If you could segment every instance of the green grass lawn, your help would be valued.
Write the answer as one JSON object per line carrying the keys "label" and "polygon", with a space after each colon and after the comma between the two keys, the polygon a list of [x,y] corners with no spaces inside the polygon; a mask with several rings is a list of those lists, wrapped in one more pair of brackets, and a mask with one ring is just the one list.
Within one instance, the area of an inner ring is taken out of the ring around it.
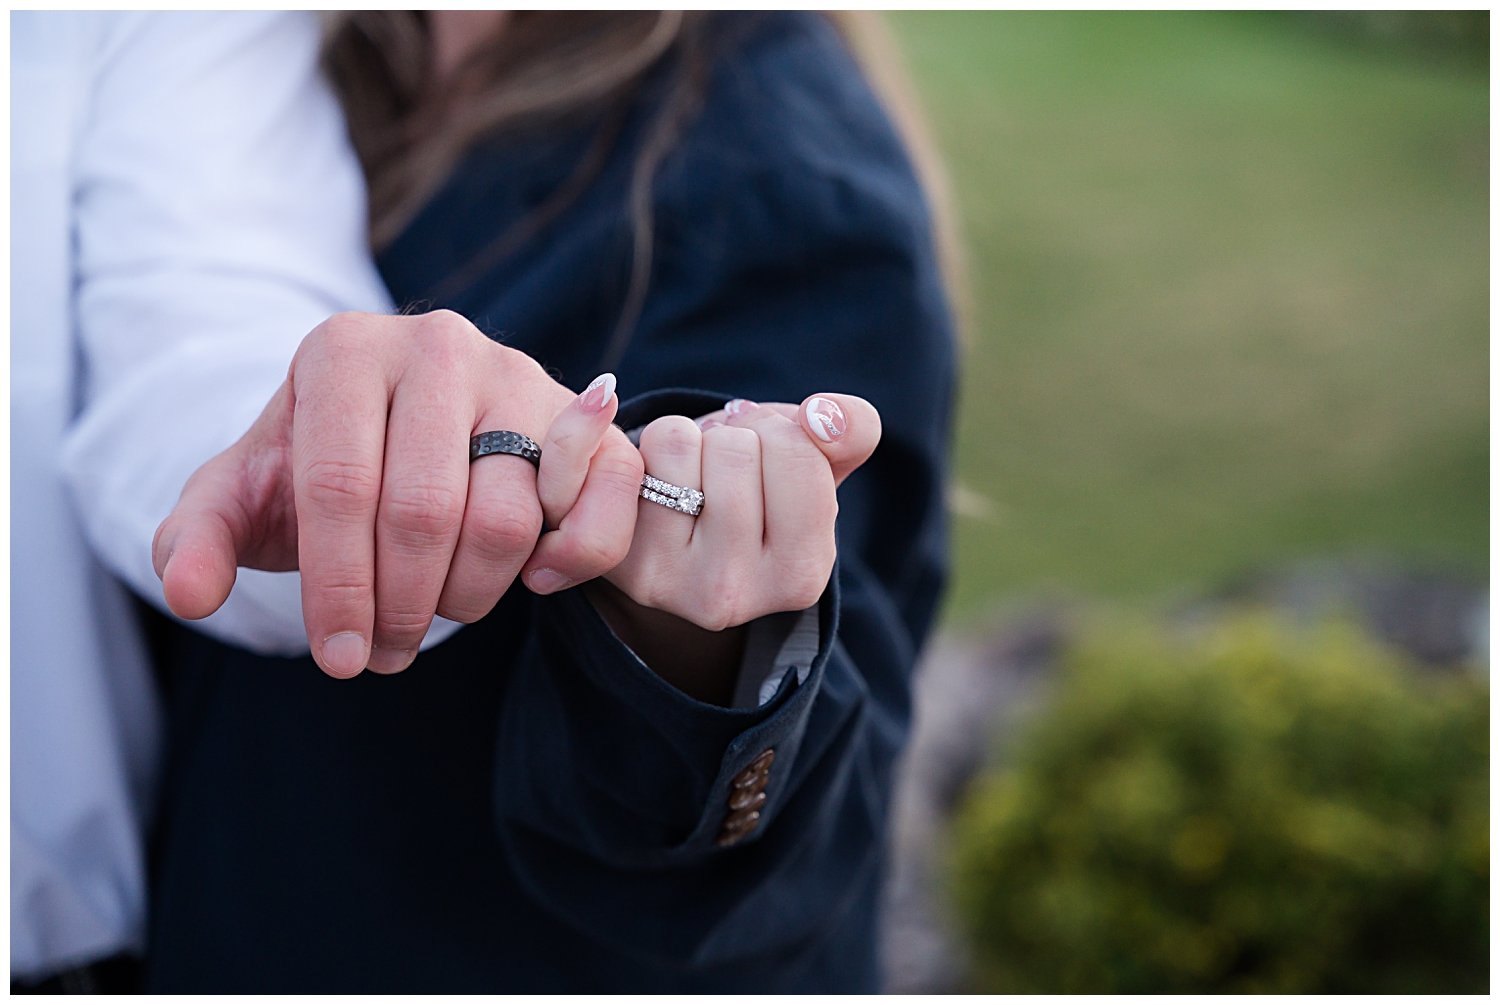
{"label": "green grass lawn", "polygon": [[1477,571],[1486,566],[1488,535],[1488,74],[1483,64],[1357,43],[1287,15],[1024,13],[906,13],[892,18],[950,169],[969,250],[974,321],[964,365],[957,447],[957,476],[970,502],[955,523],[952,617],[970,620],[999,598],[1056,590],[1134,602],[1210,585],[1237,571],[1303,554],[1376,553]]}

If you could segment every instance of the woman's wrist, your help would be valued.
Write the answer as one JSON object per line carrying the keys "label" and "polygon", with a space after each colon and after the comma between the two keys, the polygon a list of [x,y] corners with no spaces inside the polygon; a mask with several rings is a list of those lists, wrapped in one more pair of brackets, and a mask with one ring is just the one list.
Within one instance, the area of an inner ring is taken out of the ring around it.
{"label": "woman's wrist", "polygon": [[641,605],[601,577],[582,586],[586,597],[615,634],[658,676],[689,696],[709,704],[731,707],[744,651],[747,628],[742,626],[712,632],[669,613]]}

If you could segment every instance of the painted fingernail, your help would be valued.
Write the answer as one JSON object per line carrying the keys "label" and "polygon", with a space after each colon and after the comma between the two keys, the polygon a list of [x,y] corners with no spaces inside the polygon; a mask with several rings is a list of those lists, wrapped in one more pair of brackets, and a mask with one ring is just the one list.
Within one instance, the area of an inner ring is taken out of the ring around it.
{"label": "painted fingernail", "polygon": [[329,669],[342,676],[354,676],[366,667],[368,649],[364,639],[360,634],[353,632],[343,632],[331,636],[324,641],[322,649],[323,662]]}
{"label": "painted fingernail", "polygon": [[571,581],[564,575],[554,570],[547,568],[543,568],[532,571],[528,577],[528,584],[532,591],[539,594],[548,594],[560,591],[572,585]]}
{"label": "painted fingernail", "polygon": [[603,410],[608,404],[614,395],[616,387],[616,377],[611,373],[605,373],[595,378],[579,396],[579,406],[586,413],[595,414]]}
{"label": "painted fingernail", "polygon": [[403,671],[409,667],[416,658],[416,651],[391,649],[377,646],[372,649],[366,668],[376,673],[395,673]]}
{"label": "painted fingernail", "polygon": [[813,432],[824,442],[832,442],[843,436],[847,428],[847,420],[840,406],[833,400],[821,397],[810,398],[805,407],[808,423]]}
{"label": "painted fingernail", "polygon": [[717,427],[724,426],[723,422],[717,419],[707,418],[700,418],[697,423],[701,430],[706,430]]}
{"label": "painted fingernail", "polygon": [[725,403],[724,410],[729,416],[737,416],[749,411],[759,408],[758,403],[745,399],[737,398]]}

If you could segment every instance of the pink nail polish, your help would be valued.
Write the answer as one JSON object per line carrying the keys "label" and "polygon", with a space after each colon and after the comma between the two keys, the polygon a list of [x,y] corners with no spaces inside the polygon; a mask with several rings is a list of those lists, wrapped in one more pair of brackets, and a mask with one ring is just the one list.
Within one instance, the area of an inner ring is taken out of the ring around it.
{"label": "pink nail polish", "polygon": [[745,399],[737,398],[725,403],[724,410],[728,416],[737,416],[758,408],[758,404],[752,401]]}
{"label": "pink nail polish", "polygon": [[821,397],[814,397],[808,401],[805,407],[808,424],[815,435],[824,442],[832,442],[842,437],[847,429],[847,420],[840,406],[833,400]]}
{"label": "pink nail polish", "polygon": [[724,423],[717,419],[703,418],[696,421],[701,430],[706,430],[724,425]]}
{"label": "pink nail polish", "polygon": [[613,397],[616,386],[616,377],[611,373],[605,373],[595,378],[580,395],[578,400],[580,409],[589,414],[596,414],[604,409]]}

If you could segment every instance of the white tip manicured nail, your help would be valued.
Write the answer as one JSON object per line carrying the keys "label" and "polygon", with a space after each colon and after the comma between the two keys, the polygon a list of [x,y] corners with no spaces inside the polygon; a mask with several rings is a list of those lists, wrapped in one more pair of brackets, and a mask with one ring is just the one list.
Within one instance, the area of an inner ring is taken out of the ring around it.
{"label": "white tip manicured nail", "polygon": [[607,405],[612,398],[615,392],[617,384],[617,377],[612,373],[604,373],[598,377],[591,383],[591,387],[604,387],[604,392],[601,404]]}
{"label": "white tip manicured nail", "polygon": [[847,421],[840,406],[833,400],[815,396],[807,401],[805,409],[808,426],[821,441],[831,443],[841,437],[847,429]]}
{"label": "white tip manicured nail", "polygon": [[595,378],[580,396],[580,402],[585,409],[592,412],[600,411],[608,405],[615,392],[616,386],[616,377],[611,373],[605,373]]}

